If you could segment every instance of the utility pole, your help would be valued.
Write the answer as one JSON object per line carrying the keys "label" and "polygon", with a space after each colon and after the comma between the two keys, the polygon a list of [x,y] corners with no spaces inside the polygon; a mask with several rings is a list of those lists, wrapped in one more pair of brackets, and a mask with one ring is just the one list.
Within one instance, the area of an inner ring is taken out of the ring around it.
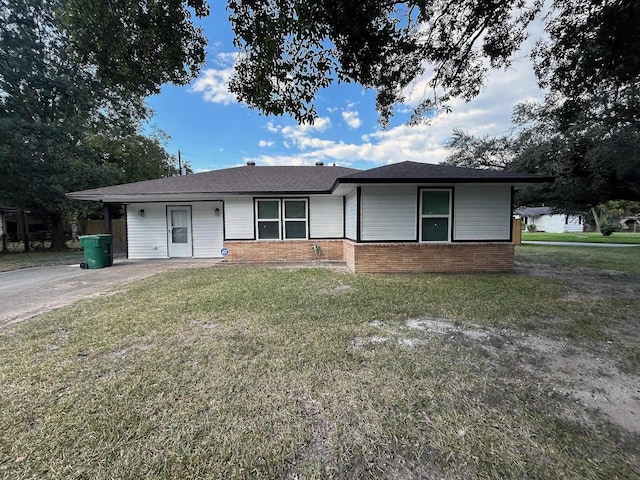
{"label": "utility pole", "polygon": [[179,175],[182,175],[182,169],[181,154],[180,150],[178,150],[178,154],[179,170]]}

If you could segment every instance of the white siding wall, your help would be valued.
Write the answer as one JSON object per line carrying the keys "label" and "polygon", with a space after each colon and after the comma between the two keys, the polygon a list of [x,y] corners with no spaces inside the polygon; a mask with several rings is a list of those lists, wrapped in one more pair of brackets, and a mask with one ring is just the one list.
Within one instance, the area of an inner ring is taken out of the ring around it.
{"label": "white siding wall", "polygon": [[453,240],[506,240],[510,239],[511,223],[511,186],[460,185],[456,185],[454,193],[454,225]]}
{"label": "white siding wall", "polygon": [[583,232],[583,225],[579,216],[570,216],[568,217],[568,221],[564,226],[564,232]]}
{"label": "white siding wall", "polygon": [[224,203],[225,217],[224,215],[225,227],[225,238],[229,240],[245,240],[254,238],[254,206],[252,197],[232,197],[225,199]]}
{"label": "white siding wall", "polygon": [[[148,204],[135,204],[127,206],[127,230],[128,258],[133,259],[167,258],[167,249],[166,203],[150,203]],[[138,212],[143,208],[145,216],[141,217]]]}
{"label": "white siding wall", "polygon": [[311,196],[309,202],[309,224],[311,238],[341,238],[344,236],[343,229],[344,225],[343,214],[343,197],[339,196],[331,196],[315,197]]}
{"label": "white siding wall", "polygon": [[[168,258],[166,209],[167,205],[191,205],[191,222],[193,245],[193,256],[204,258],[221,256],[220,251],[223,245],[222,224],[222,211],[219,216],[215,216],[215,208],[222,208],[222,202],[207,202],[177,203],[173,202],[169,204],[163,203],[134,204],[127,206],[127,231],[128,255],[130,259]],[[146,212],[143,218],[138,213],[142,208]]]}
{"label": "white siding wall", "polygon": [[[223,237],[222,202],[197,202],[192,204],[193,257],[209,258],[222,256],[220,252],[223,246]],[[215,208],[219,208],[219,215],[215,215]]]}
{"label": "white siding wall", "polygon": [[345,237],[353,240],[357,240],[357,192],[355,188],[353,191],[346,195],[345,222]]}
{"label": "white siding wall", "polygon": [[361,189],[361,239],[367,241],[400,240],[415,241],[417,237],[417,188],[413,186],[390,186],[372,187],[368,186]]}
{"label": "white siding wall", "polygon": [[564,223],[566,218],[564,214],[556,214],[552,215],[541,215],[532,217],[528,217],[528,224],[535,224],[537,231],[541,231],[551,233],[576,232],[582,232],[583,230],[582,226],[579,222],[579,216],[569,216],[568,223]]}

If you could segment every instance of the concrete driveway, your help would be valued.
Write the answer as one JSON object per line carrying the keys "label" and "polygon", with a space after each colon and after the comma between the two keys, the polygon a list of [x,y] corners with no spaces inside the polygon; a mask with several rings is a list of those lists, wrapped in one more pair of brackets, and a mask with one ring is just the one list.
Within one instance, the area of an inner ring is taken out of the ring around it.
{"label": "concrete driveway", "polygon": [[93,270],[83,270],[76,265],[51,266],[30,268],[0,273],[0,328],[32,317],[45,312],[83,299],[116,291],[127,284],[168,270],[211,266],[219,262],[219,259],[167,259],[142,261],[116,260],[111,267]]}

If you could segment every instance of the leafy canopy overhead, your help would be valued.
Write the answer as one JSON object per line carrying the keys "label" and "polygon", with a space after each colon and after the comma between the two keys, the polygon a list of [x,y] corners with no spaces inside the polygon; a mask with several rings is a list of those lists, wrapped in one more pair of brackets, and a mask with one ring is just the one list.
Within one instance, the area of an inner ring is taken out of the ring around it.
{"label": "leafy canopy overhead", "polygon": [[[541,201],[568,211],[588,208],[612,200],[640,200],[640,55],[640,2],[632,0],[578,2],[570,0],[555,1],[556,15],[548,20],[549,41],[538,44],[536,51],[536,68],[541,84],[551,91],[540,104],[524,104],[516,106],[514,113],[514,130],[511,135],[495,138],[478,138],[459,132],[448,145],[453,150],[448,163],[484,167],[499,166],[510,169],[551,175],[556,178],[554,183],[536,190],[528,198],[522,197],[522,201]],[[484,158],[501,158],[502,165],[482,164]]]}
{"label": "leafy canopy overhead", "polygon": [[95,65],[100,79],[143,96],[158,93],[161,85],[165,83],[184,85],[197,76],[205,60],[206,39],[201,29],[192,23],[192,13],[199,17],[209,15],[209,8],[206,0],[63,0],[61,8],[63,25],[69,34],[69,40],[79,63]]}
{"label": "leafy canopy overhead", "polygon": [[66,192],[116,183],[161,177],[172,168],[173,159],[165,152],[159,139],[139,135],[139,128],[149,112],[136,89],[101,78],[94,63],[81,63],[72,50],[67,30],[62,27],[60,14],[65,0],[0,0],[0,92],[0,200],[23,210],[27,208],[49,218],[53,232],[51,247],[64,248],[63,224],[65,215],[71,214],[75,206],[65,196]]}
{"label": "leafy canopy overhead", "polygon": [[462,0],[411,0],[400,2],[373,0],[352,1],[345,0],[229,0],[230,17],[236,36],[235,42],[241,52],[230,88],[244,102],[269,114],[290,114],[300,122],[311,122],[316,116],[314,102],[317,92],[334,81],[355,82],[377,90],[376,105],[382,125],[387,125],[395,104],[404,100],[406,88],[424,71],[427,63],[432,66],[433,72],[428,87],[414,113],[413,120],[417,121],[435,108],[444,108],[451,97],[461,97],[468,100],[477,95],[484,80],[487,68],[485,61],[495,68],[508,66],[512,55],[526,37],[526,28],[540,10],[542,1],[508,0],[492,1]]}

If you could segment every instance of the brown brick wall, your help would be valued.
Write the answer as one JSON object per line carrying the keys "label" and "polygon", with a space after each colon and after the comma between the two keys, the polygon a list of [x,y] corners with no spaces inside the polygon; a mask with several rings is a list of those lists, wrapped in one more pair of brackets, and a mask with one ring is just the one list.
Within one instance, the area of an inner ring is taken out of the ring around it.
{"label": "brown brick wall", "polygon": [[[224,246],[230,251],[225,260],[231,262],[302,262],[318,260],[329,261],[343,261],[343,240],[317,240],[283,241],[225,241]],[[319,245],[322,251],[319,256],[313,251],[312,245]]]}
{"label": "brown brick wall", "polygon": [[355,272],[355,243],[346,239],[343,243],[343,258],[345,263],[347,267],[351,272]]}
{"label": "brown brick wall", "polygon": [[464,273],[483,272],[504,272],[513,270],[514,246],[510,243],[465,243],[426,245],[422,244],[388,243],[358,244],[348,241],[344,241],[351,243],[353,250],[352,267],[349,260],[345,259],[351,270],[356,273],[378,273],[405,272],[409,273],[428,272]]}
{"label": "brown brick wall", "polygon": [[[224,261],[233,262],[305,262],[317,260],[345,262],[349,270],[356,273],[418,273],[422,272],[443,273],[504,272],[513,270],[514,246],[510,243],[463,243],[428,245],[413,243],[356,243],[349,240],[308,240],[306,241],[225,241],[225,247],[230,251]],[[321,256],[316,255],[311,247],[315,244],[321,246]]]}

